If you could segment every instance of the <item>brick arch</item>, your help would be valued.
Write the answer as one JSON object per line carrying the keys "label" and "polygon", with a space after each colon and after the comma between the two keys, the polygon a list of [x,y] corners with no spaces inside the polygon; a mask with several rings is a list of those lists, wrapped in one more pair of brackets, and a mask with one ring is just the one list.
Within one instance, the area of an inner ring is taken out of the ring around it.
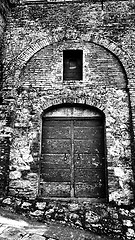
{"label": "brick arch", "polygon": [[100,114],[100,115],[105,116],[105,114],[102,107],[100,106],[102,105],[91,104],[93,103],[89,101],[87,102],[81,101],[81,98],[79,98],[80,101],[78,102],[74,101],[70,102],[66,101],[65,102],[61,101],[60,97],[57,102],[53,100],[54,101],[50,101],[48,105],[46,105],[45,109],[42,110],[41,118],[45,113],[46,113],[50,112],[54,110],[59,109],[66,107],[70,108],[73,107],[77,107],[81,109],[85,107],[85,109],[93,109]]}
{"label": "brick arch", "polygon": [[70,96],[70,98],[65,98],[65,96],[59,95],[61,96],[57,96],[57,99],[53,98],[54,99],[48,99],[48,101],[44,101],[40,107],[39,112],[40,115],[42,115],[43,111],[45,111],[49,108],[54,107],[59,105],[68,104],[75,104],[86,105],[92,107],[94,107],[105,113],[105,105],[102,101],[101,98],[97,99],[96,96],[94,100],[93,97],[90,97],[86,99],[84,98],[79,97],[75,98],[73,97],[75,96]]}
{"label": "brick arch", "polygon": [[[11,72],[15,74],[15,78],[18,78],[21,70],[33,56],[33,55],[39,51],[43,48],[47,46],[56,42],[60,42],[64,39],[58,36],[52,37],[47,35],[47,36],[42,39],[38,39],[30,44],[29,45],[29,46],[22,51],[16,58],[11,61],[7,67],[8,74],[11,74]],[[91,34],[86,34],[81,37],[80,40],[86,42],[92,42],[101,46],[107,49],[115,55],[120,61],[125,69],[125,70],[127,74],[130,73],[130,69],[132,64],[133,64],[133,61],[129,54],[117,45],[116,43],[109,39],[103,37],[98,34],[93,34],[89,33]]]}

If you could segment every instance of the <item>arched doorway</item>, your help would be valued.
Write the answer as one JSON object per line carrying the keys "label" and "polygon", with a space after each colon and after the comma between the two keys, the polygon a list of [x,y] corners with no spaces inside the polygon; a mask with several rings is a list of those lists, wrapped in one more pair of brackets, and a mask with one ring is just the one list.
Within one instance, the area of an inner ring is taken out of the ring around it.
{"label": "arched doorway", "polygon": [[106,173],[105,150],[104,121],[105,121],[104,114],[96,108],[88,107],[79,104],[77,105],[70,105],[60,106],[44,113],[42,124],[42,134],[41,157],[40,187],[40,193],[42,197],[79,198],[106,198],[106,183],[105,179]]}

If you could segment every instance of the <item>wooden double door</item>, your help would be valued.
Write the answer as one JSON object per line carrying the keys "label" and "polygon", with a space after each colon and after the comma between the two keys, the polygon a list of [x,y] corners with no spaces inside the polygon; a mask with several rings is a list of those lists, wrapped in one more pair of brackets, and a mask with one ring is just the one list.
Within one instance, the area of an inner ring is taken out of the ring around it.
{"label": "wooden double door", "polygon": [[42,197],[80,198],[105,198],[105,175],[104,132],[104,123],[103,119],[99,117],[91,118],[62,118],[47,118],[47,117],[43,119],[42,136],[41,168],[40,175],[40,192]]}

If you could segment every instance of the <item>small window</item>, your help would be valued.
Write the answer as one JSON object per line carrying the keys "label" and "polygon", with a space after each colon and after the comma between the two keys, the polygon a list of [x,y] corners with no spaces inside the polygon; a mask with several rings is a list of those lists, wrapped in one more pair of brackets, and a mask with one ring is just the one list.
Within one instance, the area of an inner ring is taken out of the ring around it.
{"label": "small window", "polygon": [[81,50],[64,50],[63,53],[63,80],[82,80],[82,61],[83,51]]}

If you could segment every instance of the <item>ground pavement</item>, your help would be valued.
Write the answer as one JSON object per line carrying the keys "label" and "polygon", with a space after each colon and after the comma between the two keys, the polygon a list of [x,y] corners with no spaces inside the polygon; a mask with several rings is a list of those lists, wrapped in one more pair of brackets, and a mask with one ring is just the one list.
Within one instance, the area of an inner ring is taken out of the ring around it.
{"label": "ground pavement", "polygon": [[109,238],[106,236],[99,236],[84,230],[74,228],[70,226],[65,226],[61,224],[55,223],[40,223],[35,221],[31,221],[19,215],[11,213],[11,212],[0,209],[0,240],[107,240],[111,239],[114,240],[113,238]]}

